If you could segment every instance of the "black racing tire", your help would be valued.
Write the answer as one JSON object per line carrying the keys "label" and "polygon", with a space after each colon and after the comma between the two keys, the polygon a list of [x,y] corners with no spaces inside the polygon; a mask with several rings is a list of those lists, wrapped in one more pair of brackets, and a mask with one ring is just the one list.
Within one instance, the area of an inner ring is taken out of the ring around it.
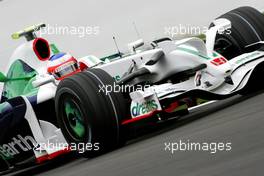
{"label": "black racing tire", "polygon": [[257,92],[261,90],[264,90],[264,82],[262,81],[262,77],[264,74],[264,62],[263,62],[258,65],[257,65],[251,74],[251,75],[247,83],[243,89],[238,93],[241,95],[248,95],[252,93]]}
{"label": "black racing tire", "polygon": [[84,152],[86,157],[93,157],[116,148],[125,143],[126,139],[126,134],[124,134],[124,130],[121,124],[123,119],[127,117],[127,105],[121,92],[113,92],[107,93],[102,91],[101,87],[106,86],[114,86],[114,79],[106,72],[100,69],[89,69],[67,78],[61,81],[58,86],[55,98],[55,105],[58,123],[67,142],[71,145],[79,146],[85,144],[89,148],[78,152]]}
{"label": "black racing tire", "polygon": [[[217,18],[225,18],[231,21],[232,26],[230,30],[232,33],[217,34],[216,39],[215,46],[215,50],[220,53],[224,56],[229,60],[237,56],[250,51],[251,50],[246,49],[246,46],[256,42],[264,40],[264,15],[257,10],[251,7],[240,7],[229,12]],[[214,25],[212,24],[209,26],[211,27]]]}
{"label": "black racing tire", "polygon": [[[129,102],[126,101],[122,92],[118,91],[112,92],[114,91],[109,92],[109,93],[113,99],[113,100],[118,108],[118,113],[122,114],[120,117],[120,122],[130,119],[129,107],[128,106]],[[107,85],[112,85],[113,87],[114,80],[111,76],[104,71],[100,69],[90,69],[89,72],[96,74],[94,75],[99,75],[103,82]],[[129,135],[129,130],[128,128],[121,125],[119,129],[120,129],[119,136],[119,142],[118,147],[122,147],[126,142]]]}
{"label": "black racing tire", "polygon": [[255,29],[257,33],[258,37],[259,38],[263,40],[264,38],[264,15],[262,13],[255,9],[251,7],[245,6],[246,7],[241,7],[236,9],[236,10],[234,11],[239,13],[245,18],[249,21],[251,22]]}

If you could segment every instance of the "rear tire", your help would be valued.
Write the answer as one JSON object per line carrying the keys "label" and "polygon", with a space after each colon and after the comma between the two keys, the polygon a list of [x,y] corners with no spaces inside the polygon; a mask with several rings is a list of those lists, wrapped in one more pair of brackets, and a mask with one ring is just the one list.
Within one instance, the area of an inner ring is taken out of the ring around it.
{"label": "rear tire", "polygon": [[250,51],[245,48],[246,46],[256,42],[264,40],[264,15],[257,10],[251,7],[240,7],[229,12],[219,17],[220,18],[225,18],[231,21],[231,34],[217,34],[216,39],[215,46],[215,50],[220,53],[224,56],[229,60],[237,56]]}
{"label": "rear tire", "polygon": [[126,136],[121,126],[122,121],[127,115],[127,110],[125,101],[121,92],[111,92],[107,94],[100,89],[103,86],[113,86],[114,82],[113,78],[106,72],[100,69],[89,69],[89,70],[76,74],[61,81],[58,87],[55,99],[55,104],[58,123],[62,131],[64,136],[69,144],[79,145],[83,144],[92,145],[92,150],[84,150],[87,157],[92,157],[116,148],[124,144],[126,140]]}

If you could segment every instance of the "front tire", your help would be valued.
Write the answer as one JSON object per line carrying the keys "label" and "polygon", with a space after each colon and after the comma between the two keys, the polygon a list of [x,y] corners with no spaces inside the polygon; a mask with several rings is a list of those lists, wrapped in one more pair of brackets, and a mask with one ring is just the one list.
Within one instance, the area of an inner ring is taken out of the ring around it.
{"label": "front tire", "polygon": [[55,103],[58,123],[64,136],[69,144],[79,145],[84,144],[90,146],[89,150],[85,150],[86,156],[95,156],[102,153],[116,148],[125,143],[125,136],[121,124],[122,120],[127,116],[127,110],[125,101],[121,92],[102,92],[101,87],[106,86],[113,86],[114,82],[113,78],[103,70],[99,69],[91,69],[77,74],[60,81],[55,98]]}

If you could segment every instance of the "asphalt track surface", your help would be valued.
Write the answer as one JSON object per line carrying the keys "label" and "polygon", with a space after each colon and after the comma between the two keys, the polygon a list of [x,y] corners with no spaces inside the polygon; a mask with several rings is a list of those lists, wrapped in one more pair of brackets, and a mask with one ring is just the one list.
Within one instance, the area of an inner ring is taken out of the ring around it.
{"label": "asphalt track surface", "polygon": [[[136,176],[176,175],[183,176],[194,176],[198,175],[205,176],[214,175],[225,176],[230,175],[234,176],[263,175],[264,147],[264,133],[263,129],[264,121],[264,93],[260,93],[249,96],[237,96],[202,107],[181,119],[160,125],[156,128],[151,129],[150,132],[144,132],[144,135],[131,141],[124,147],[114,151],[92,159],[79,158],[75,159],[68,157],[43,166],[16,173],[18,175],[23,175],[64,176],[81,175],[101,176],[105,175],[110,176]],[[206,142],[232,142],[232,151],[219,151],[213,154],[207,151],[178,151],[173,154],[165,150],[165,142],[179,142],[179,140],[185,141]]]}

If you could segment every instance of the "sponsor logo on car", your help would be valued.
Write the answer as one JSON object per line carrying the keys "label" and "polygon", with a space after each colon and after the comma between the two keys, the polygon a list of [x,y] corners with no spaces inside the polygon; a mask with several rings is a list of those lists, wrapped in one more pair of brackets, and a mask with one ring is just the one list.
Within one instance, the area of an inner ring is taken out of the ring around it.
{"label": "sponsor logo on car", "polygon": [[211,61],[211,63],[215,65],[215,66],[219,66],[227,62],[227,60],[223,57],[218,57],[220,58],[216,58]]}
{"label": "sponsor logo on car", "polygon": [[20,135],[15,136],[17,137],[13,137],[9,143],[0,145],[0,155],[1,155],[5,158],[11,158],[16,155],[20,154],[22,152],[26,152],[32,150],[37,143],[33,137],[31,136],[27,136],[23,137]]}
{"label": "sponsor logo on car", "polygon": [[158,109],[159,106],[158,105],[155,101],[156,100],[150,100],[148,101],[147,101],[143,103],[132,103],[131,107],[131,111],[132,117],[137,117],[135,116],[143,115]]}

